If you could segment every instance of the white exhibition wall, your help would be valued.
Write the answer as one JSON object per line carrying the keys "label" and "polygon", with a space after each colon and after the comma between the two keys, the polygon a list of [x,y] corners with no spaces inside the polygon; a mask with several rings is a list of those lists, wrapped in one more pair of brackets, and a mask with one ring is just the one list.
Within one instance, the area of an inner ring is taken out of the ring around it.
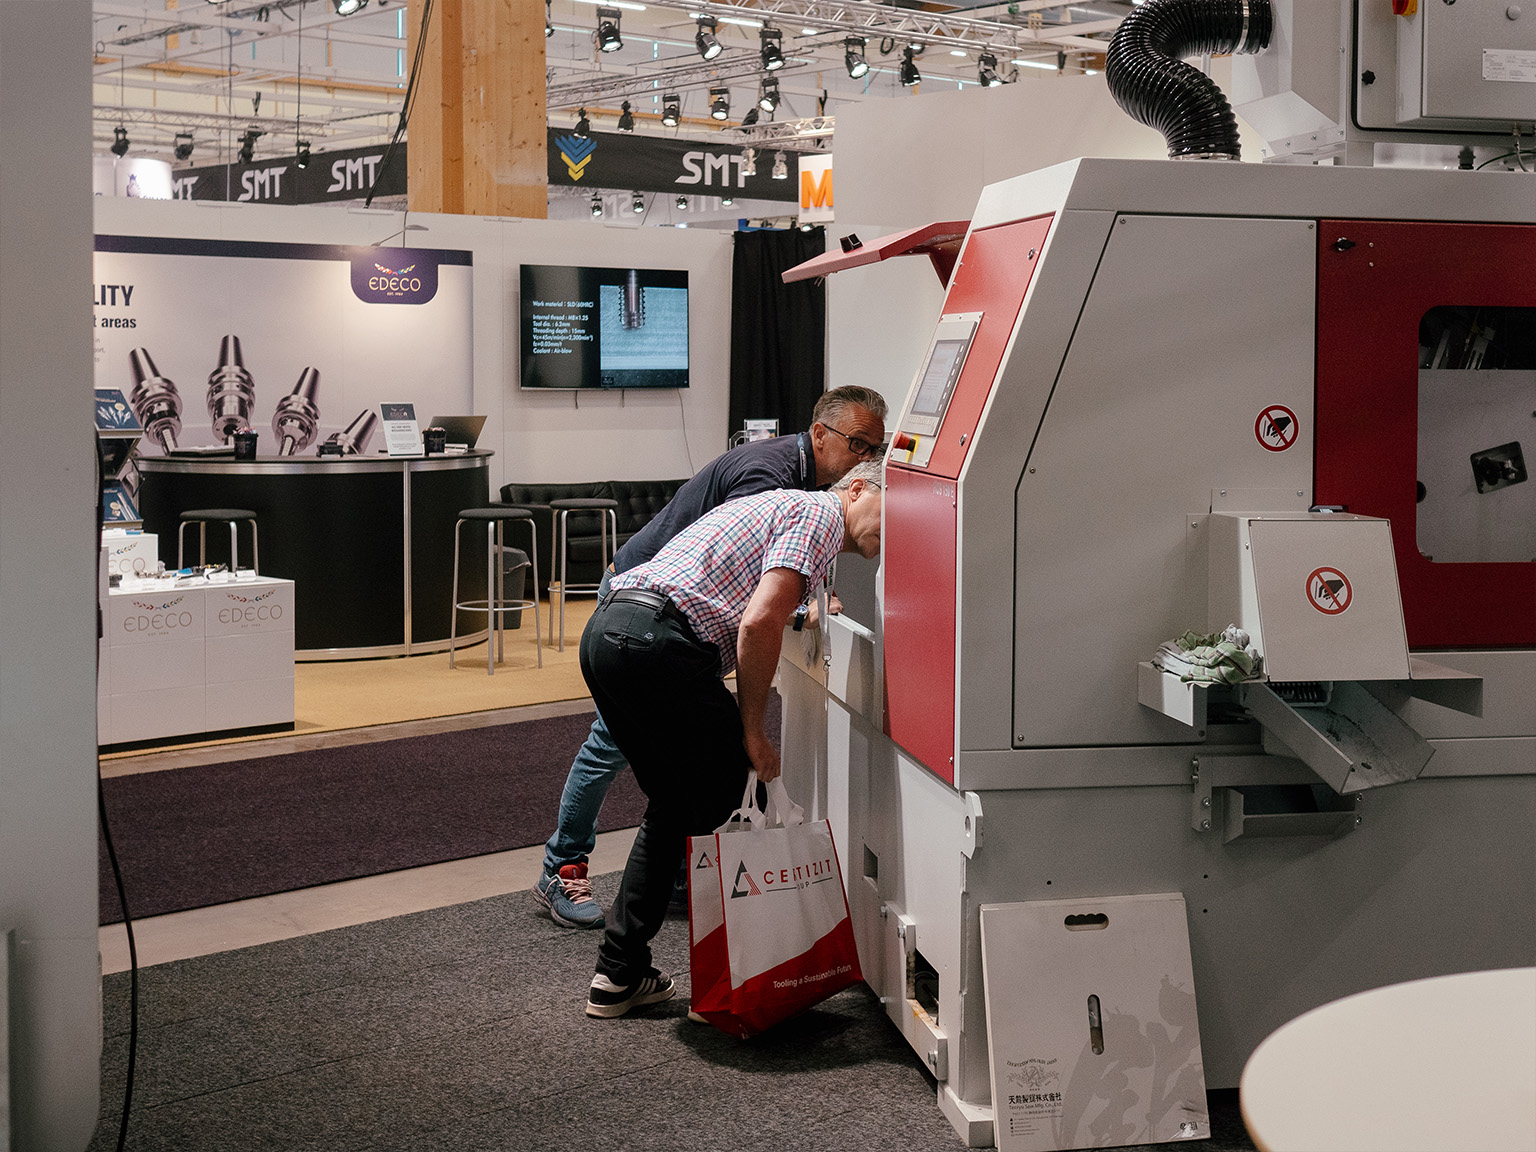
{"label": "white exhibition wall", "polygon": [[[1168,153],[1161,134],[1133,120],[1112,101],[1103,75],[1026,75],[1016,84],[862,102],[838,109],[835,155],[837,222],[829,227],[829,250],[837,238],[854,231],[862,241],[940,221],[968,221],[985,185],[1081,157],[1162,158]],[[904,257],[839,273],[828,278],[828,377],[830,384],[865,383],[880,389],[895,408],[902,402],[930,338],[945,292],[926,257]],[[1258,160],[1260,141],[1239,122],[1245,157]],[[1212,77],[1226,89],[1230,62],[1212,61]]]}
{"label": "white exhibition wall", "polygon": [[[725,449],[727,436],[732,233],[690,229],[609,227],[602,224],[392,212],[320,206],[294,207],[100,197],[94,202],[97,234],[364,246],[379,245],[468,250],[473,254],[473,411],[489,417],[480,445],[496,451],[491,470],[492,489],[507,482],[552,483],[615,479],[671,479],[685,477]],[[519,389],[519,266],[524,263],[688,270],[690,291],[690,389],[604,392],[542,392]],[[201,388],[183,386],[184,420],[201,419]],[[410,380],[400,380],[387,399],[413,401]]]}

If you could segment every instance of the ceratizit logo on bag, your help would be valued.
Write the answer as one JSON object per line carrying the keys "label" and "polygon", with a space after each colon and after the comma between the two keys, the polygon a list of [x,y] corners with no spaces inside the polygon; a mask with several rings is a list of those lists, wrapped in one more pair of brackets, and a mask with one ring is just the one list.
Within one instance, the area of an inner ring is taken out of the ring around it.
{"label": "ceratizit logo on bag", "polygon": [[789,868],[768,869],[761,873],[762,887],[758,886],[753,874],[748,871],[745,860],[739,864],[731,894],[732,898],[762,895],[766,892],[799,890],[834,878],[837,874],[831,856],[823,859],[795,865]]}
{"label": "ceratizit logo on bag", "polygon": [[416,249],[370,249],[351,258],[351,284],[356,297],[365,303],[426,304],[435,297],[438,286],[438,267],[436,259],[431,253]]}
{"label": "ceratizit logo on bag", "polygon": [[762,895],[762,890],[758,888],[743,861],[739,864],[738,869],[731,893],[731,898]]}

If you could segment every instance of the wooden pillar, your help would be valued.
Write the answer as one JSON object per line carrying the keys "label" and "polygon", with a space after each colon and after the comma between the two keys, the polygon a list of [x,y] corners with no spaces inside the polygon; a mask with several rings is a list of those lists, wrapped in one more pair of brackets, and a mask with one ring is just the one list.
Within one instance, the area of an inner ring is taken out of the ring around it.
{"label": "wooden pillar", "polygon": [[[409,163],[409,206],[412,211],[546,218],[547,190],[544,8],[531,0],[434,0],[413,110],[407,131]],[[419,34],[422,0],[409,0],[412,54]]]}

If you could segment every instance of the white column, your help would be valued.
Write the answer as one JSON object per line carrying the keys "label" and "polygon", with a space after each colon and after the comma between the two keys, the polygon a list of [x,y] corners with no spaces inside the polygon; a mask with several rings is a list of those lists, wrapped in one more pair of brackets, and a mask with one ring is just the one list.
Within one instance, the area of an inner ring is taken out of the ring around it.
{"label": "white column", "polygon": [[91,10],[89,0],[5,0],[0,3],[0,510],[0,932],[14,932],[9,988],[12,1147],[34,1150],[82,1150],[95,1127],[99,1090],[100,1018],[97,940],[95,697],[97,562],[92,394],[91,261]]}

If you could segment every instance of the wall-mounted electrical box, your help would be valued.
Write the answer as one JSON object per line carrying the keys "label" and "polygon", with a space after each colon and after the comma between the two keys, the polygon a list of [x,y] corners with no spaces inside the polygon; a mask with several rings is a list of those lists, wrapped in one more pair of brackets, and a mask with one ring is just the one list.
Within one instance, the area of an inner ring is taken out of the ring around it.
{"label": "wall-mounted electrical box", "polygon": [[1470,121],[1513,123],[1536,120],[1536,8],[1525,11],[1522,5],[1497,3],[1456,3],[1445,0],[1420,0],[1413,15],[1397,18],[1398,67],[1397,122],[1403,126],[1456,128]]}

